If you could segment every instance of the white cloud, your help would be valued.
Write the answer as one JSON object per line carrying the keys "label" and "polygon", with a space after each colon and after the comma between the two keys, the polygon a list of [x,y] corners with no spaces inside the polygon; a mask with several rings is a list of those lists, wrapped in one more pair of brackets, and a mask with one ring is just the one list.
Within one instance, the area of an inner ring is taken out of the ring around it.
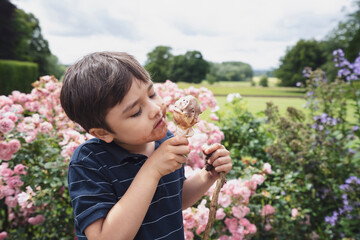
{"label": "white cloud", "polygon": [[154,0],[150,1],[144,0],[123,1],[109,0],[64,0],[60,1],[48,0],[13,0],[14,4],[28,12],[32,12],[40,21],[43,35],[49,42],[51,50],[64,64],[71,64],[82,56],[91,52],[105,50],[126,51],[133,55],[143,64],[146,59],[146,54],[159,45],[172,46],[174,54],[182,54],[189,50],[197,50],[201,52],[206,60],[217,62],[236,60],[249,63],[256,69],[265,69],[277,67],[280,57],[284,55],[286,48],[293,45],[300,39],[321,39],[343,19],[345,14],[341,10],[343,6],[351,7],[351,0],[295,0],[291,1],[283,0],[254,0],[250,1],[238,0]]}

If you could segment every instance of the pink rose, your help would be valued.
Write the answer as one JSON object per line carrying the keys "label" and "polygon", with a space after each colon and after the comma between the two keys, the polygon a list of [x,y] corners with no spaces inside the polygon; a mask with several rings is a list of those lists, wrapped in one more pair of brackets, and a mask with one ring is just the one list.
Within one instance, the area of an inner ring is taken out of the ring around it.
{"label": "pink rose", "polygon": [[256,174],[255,173],[252,177],[252,181],[257,183],[258,185],[263,183],[265,179],[262,175]]}
{"label": "pink rose", "polygon": [[13,129],[15,125],[13,121],[7,118],[4,118],[0,120],[0,132],[4,133],[8,133],[9,132]]}
{"label": "pink rose", "polygon": [[293,208],[291,211],[291,214],[292,218],[296,218],[298,214],[298,209],[297,208]]}
{"label": "pink rose", "polygon": [[0,240],[5,240],[3,239],[7,238],[7,232],[4,231],[0,233]]}
{"label": "pink rose", "polygon": [[249,234],[255,234],[257,230],[256,225],[252,224],[251,224],[247,226],[247,231],[248,229]]}
{"label": "pink rose", "polygon": [[221,206],[225,208],[229,206],[230,205],[232,201],[230,196],[225,194],[220,193],[219,195],[218,202]]}
{"label": "pink rose", "polygon": [[226,215],[223,208],[219,208],[218,210],[217,208],[216,215],[216,220],[222,220]]}
{"label": "pink rose", "polygon": [[26,208],[27,204],[27,202],[30,198],[31,197],[30,194],[23,192],[19,193],[17,196],[17,200],[19,204],[22,208]]}
{"label": "pink rose", "polygon": [[185,236],[185,240],[192,240],[194,238],[194,234],[190,231],[186,230],[184,232]]}
{"label": "pink rose", "polygon": [[265,226],[265,230],[268,231],[270,231],[272,227],[271,224],[267,223]]}
{"label": "pink rose", "polygon": [[250,209],[246,206],[237,206],[232,207],[232,212],[235,217],[239,219],[241,219],[247,215],[250,211]]}
{"label": "pink rose", "polygon": [[15,197],[11,196],[7,196],[5,200],[5,204],[9,207],[11,208],[15,208],[17,205],[17,199]]}
{"label": "pink rose", "polygon": [[271,215],[275,213],[275,208],[272,206],[268,204],[266,205],[265,205],[261,211],[261,216],[264,216],[262,217],[269,215]]}
{"label": "pink rose", "polygon": [[12,152],[13,153],[9,144],[10,143],[4,142],[0,142],[0,159],[5,160],[9,160],[12,158],[8,159],[10,155],[11,156],[12,156]]}
{"label": "pink rose", "polygon": [[248,219],[244,218],[243,218],[239,220],[239,224],[245,227],[247,227],[251,224]]}
{"label": "pink rose", "polygon": [[41,124],[40,122],[40,126],[39,129],[41,133],[50,133],[52,131],[53,127],[51,123],[47,122],[42,122]]}
{"label": "pink rose", "polygon": [[18,175],[23,174],[21,175],[26,175],[27,171],[26,173],[25,168],[28,168],[22,164],[17,164],[19,165],[16,165],[14,169],[14,173]]}
{"label": "pink rose", "polygon": [[211,120],[216,121],[220,120],[219,119],[219,118],[215,113],[211,113],[210,116]]}
{"label": "pink rose", "polygon": [[36,225],[44,222],[45,221],[45,217],[42,215],[37,215],[36,217],[32,217],[28,219],[28,222],[33,225]]}
{"label": "pink rose", "polygon": [[9,187],[14,188],[20,186],[22,186],[24,184],[22,180],[21,182],[20,176],[13,176],[9,178],[9,180],[8,178],[6,182]]}
{"label": "pink rose", "polygon": [[8,169],[8,165],[7,163],[3,163],[0,167],[0,175],[3,177],[8,178],[12,176],[13,175],[13,171],[9,168]]}
{"label": "pink rose", "polygon": [[271,174],[272,172],[271,165],[268,163],[264,163],[263,167],[264,171],[268,174]]}
{"label": "pink rose", "polygon": [[225,223],[230,232],[231,233],[233,234],[237,232],[238,226],[238,220],[235,218],[230,218],[232,219],[227,218],[226,220],[225,218]]}
{"label": "pink rose", "polygon": [[12,153],[15,153],[20,149],[21,145],[20,141],[16,139],[13,139],[8,142],[8,143]]}

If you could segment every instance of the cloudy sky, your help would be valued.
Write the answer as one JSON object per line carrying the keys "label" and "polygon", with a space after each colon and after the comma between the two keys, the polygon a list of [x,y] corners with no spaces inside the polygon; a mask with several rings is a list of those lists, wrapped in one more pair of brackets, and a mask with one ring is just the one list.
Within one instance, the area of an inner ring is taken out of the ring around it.
{"label": "cloudy sky", "polygon": [[110,50],[115,51],[124,51],[134,55],[143,65],[147,59],[146,54],[151,51],[157,46],[162,45],[171,47],[173,55],[182,54],[190,50],[197,50],[201,52],[206,60],[215,62],[232,61],[240,61],[248,63],[255,69],[268,69],[278,67],[280,57],[284,56],[287,47],[294,46],[299,39],[314,39],[321,40],[342,20],[347,13],[352,12],[352,0],[217,0],[60,0],[11,0],[17,7],[32,13],[39,19],[44,37],[48,40],[52,53],[57,56],[63,64],[72,64],[83,55],[96,51]]}

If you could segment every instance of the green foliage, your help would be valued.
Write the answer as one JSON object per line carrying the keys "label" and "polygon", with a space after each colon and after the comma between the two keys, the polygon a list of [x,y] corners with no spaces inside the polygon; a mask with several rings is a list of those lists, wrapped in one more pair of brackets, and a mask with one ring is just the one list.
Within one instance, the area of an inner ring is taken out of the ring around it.
{"label": "green foliage", "polygon": [[265,151],[265,146],[269,143],[267,133],[263,127],[264,119],[257,119],[253,114],[248,111],[246,101],[242,98],[234,97],[232,101],[225,104],[225,108],[219,112],[219,121],[220,129],[224,132],[225,138],[222,143],[228,150],[230,150],[233,162],[233,169],[229,174],[231,178],[237,178],[242,176],[242,170],[251,162],[254,167],[262,168],[262,164],[268,161],[268,157]]}
{"label": "green foliage", "polygon": [[344,50],[345,54],[350,62],[353,62],[357,58],[360,51],[360,44],[359,46],[360,38],[360,0],[353,0],[354,11],[347,15],[346,19],[340,22],[336,28],[329,33],[327,37],[327,41],[333,45],[337,45],[337,47],[332,49],[333,50],[340,48]]}
{"label": "green foliage", "polygon": [[[358,158],[349,149],[358,151],[360,145],[355,147],[354,143],[359,141],[359,137],[353,134],[351,126],[346,120],[345,115],[347,106],[345,97],[347,84],[339,80],[332,82],[328,81],[320,69],[311,73],[310,77],[307,81],[307,105],[310,114],[309,119],[300,111],[289,107],[287,117],[281,117],[273,104],[269,103],[265,112],[269,122],[269,129],[275,141],[268,147],[267,152],[273,160],[273,164],[279,171],[281,181],[291,173],[294,186],[290,188],[286,186],[281,186],[284,196],[288,196],[288,204],[301,209],[301,213],[310,219],[311,225],[305,227],[295,235],[310,238],[314,231],[323,239],[340,239],[340,232],[350,231],[346,229],[330,233],[323,230],[329,226],[324,220],[341,206],[342,198],[338,190],[340,185],[351,175],[359,176],[360,172]],[[274,219],[273,225],[280,227],[276,235],[293,239],[292,233],[286,231],[284,226],[291,225],[291,222],[285,223],[281,219]],[[281,209],[284,205],[276,202],[277,209]],[[350,232],[355,233],[353,228]],[[286,213],[282,212],[280,216]]]}
{"label": "green foliage", "polygon": [[153,81],[158,82],[165,82],[168,78],[169,77],[168,73],[171,60],[173,56],[171,53],[171,47],[163,46],[157,46],[155,49],[147,54],[147,58],[144,68],[149,72],[151,76]]}
{"label": "green foliage", "polygon": [[61,79],[66,69],[66,66],[60,63],[58,59],[55,55],[51,54],[47,56],[46,61],[46,67],[48,74],[53,75],[58,79]]}
{"label": "green foliage", "polygon": [[[261,186],[259,186],[249,205],[251,212],[245,217],[257,225],[257,232],[251,239],[331,239],[358,238],[359,210],[357,189],[346,192],[341,187],[350,176],[360,176],[360,137],[359,122],[354,123],[348,122],[345,116],[348,108],[347,97],[351,97],[356,100],[357,93],[349,94],[349,90],[357,92],[357,88],[349,85],[339,79],[330,82],[321,70],[312,71],[306,82],[306,104],[308,116],[301,111],[292,107],[288,108],[285,116],[279,114],[278,108],[272,102],[268,103],[265,112],[266,119],[258,119],[249,113],[243,98],[234,98],[232,102],[225,104],[225,109],[220,112],[220,126],[225,135],[223,143],[230,152],[233,160],[233,170],[229,173],[231,178],[245,176],[259,168],[265,163],[271,163],[273,171]],[[274,215],[264,217],[258,214],[265,204],[270,204],[275,207],[276,211]],[[335,211],[339,211],[336,225],[330,224],[326,219],[333,216]],[[352,210],[347,214],[339,212],[349,203]],[[348,202],[342,200],[347,193]],[[360,118],[355,116],[356,121]]]}
{"label": "green foliage", "polygon": [[34,62],[38,64],[38,74],[36,77],[44,75],[54,75],[59,78],[61,77],[64,71],[64,67],[58,61],[56,57],[51,54],[47,40],[43,37],[38,19],[31,13],[27,13],[20,9],[18,9],[8,1],[1,1],[0,20],[1,20],[0,29],[0,59],[6,59],[13,60]]}
{"label": "green foliage", "polygon": [[11,59],[11,58],[14,54],[15,42],[17,35],[12,26],[12,20],[14,17],[15,12],[16,8],[9,0],[4,0],[0,1],[0,59]]}
{"label": "green foliage", "polygon": [[264,87],[268,87],[268,77],[264,75],[264,76],[261,77],[259,83],[259,85]]}
{"label": "green foliage", "polygon": [[15,157],[9,164],[21,163],[27,167],[27,174],[21,179],[28,185],[37,190],[35,206],[39,206],[38,213],[43,215],[47,220],[40,225],[26,225],[22,227],[12,228],[9,232],[12,239],[67,239],[71,236],[74,236],[74,218],[67,186],[67,163],[61,155],[61,146],[59,146],[57,139],[46,134],[36,136],[38,137],[31,143],[26,143],[23,139],[21,149],[17,152]]}
{"label": "green foliage", "polygon": [[216,79],[216,81],[251,81],[253,76],[253,71],[250,65],[245,63],[239,62],[225,62],[221,63],[210,63],[210,71],[207,77],[211,77]]}
{"label": "green foliage", "polygon": [[314,69],[318,68],[326,62],[326,55],[323,47],[321,43],[315,40],[299,40],[295,46],[287,49],[285,56],[280,59],[280,67],[274,71],[275,76],[282,80],[281,81],[280,86],[295,86],[297,82],[305,83],[305,79],[302,75],[302,72],[305,67],[310,67]]}
{"label": "green foliage", "polygon": [[18,35],[15,47],[15,55],[12,59],[24,61],[29,61],[36,62],[39,66],[39,75],[45,75],[49,74],[46,68],[47,57],[50,53],[47,40],[44,39],[41,33],[41,29],[39,25],[39,21],[34,15],[30,13],[26,13],[20,9],[16,9],[16,12],[14,22],[14,28]]}
{"label": "green foliage", "polygon": [[14,90],[20,90],[18,91],[29,93],[32,88],[31,83],[37,79],[38,73],[38,66],[36,63],[7,60],[0,60],[0,94],[6,95],[10,94]]}
{"label": "green foliage", "polygon": [[188,51],[183,55],[179,55],[175,56],[171,59],[169,71],[169,78],[173,81],[177,82],[180,81],[194,83],[198,83],[202,82],[205,78],[209,68],[207,61],[203,59],[202,54],[198,51]]}
{"label": "green foliage", "polygon": [[202,54],[198,51],[188,51],[183,55],[178,55],[174,56],[171,52],[171,48],[166,46],[158,46],[151,52],[147,54],[148,59],[146,60],[145,67],[150,74],[152,78],[155,82],[165,82],[165,80],[169,79],[174,82],[180,82],[178,81],[193,83],[198,83],[202,82],[205,78],[209,70],[208,62],[203,58]]}

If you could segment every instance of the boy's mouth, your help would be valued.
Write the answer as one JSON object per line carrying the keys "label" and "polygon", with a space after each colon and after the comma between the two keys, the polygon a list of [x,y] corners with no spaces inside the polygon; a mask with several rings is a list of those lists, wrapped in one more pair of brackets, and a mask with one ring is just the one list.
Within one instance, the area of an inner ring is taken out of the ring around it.
{"label": "boy's mouth", "polygon": [[159,120],[158,120],[154,126],[154,130],[155,129],[164,125],[165,123],[165,117],[163,116],[161,116]]}

